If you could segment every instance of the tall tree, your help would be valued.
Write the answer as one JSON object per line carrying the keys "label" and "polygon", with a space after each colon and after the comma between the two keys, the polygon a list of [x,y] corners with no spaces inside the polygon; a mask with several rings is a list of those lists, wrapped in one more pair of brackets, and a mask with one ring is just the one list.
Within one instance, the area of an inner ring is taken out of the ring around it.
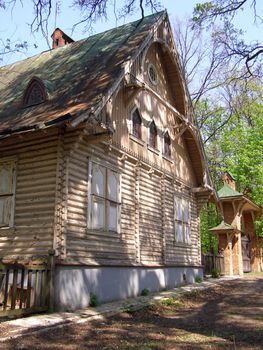
{"label": "tall tree", "polygon": [[233,75],[233,69],[234,63],[230,57],[225,52],[224,48],[218,40],[218,37],[220,30],[218,26],[212,26],[207,30],[205,31],[198,27],[193,25],[191,17],[183,21],[177,19],[174,24],[174,31],[176,43],[181,61],[183,73],[189,89],[194,106],[204,97],[212,94],[220,88],[228,83],[235,78]]}
{"label": "tall tree", "polygon": [[247,12],[252,10],[252,15],[254,19],[254,22],[261,26],[262,22],[262,14],[260,11],[260,6],[257,0],[215,0],[196,5],[194,12],[193,21],[196,26],[200,27],[209,26],[218,20],[222,23],[222,30],[218,39],[225,49],[227,54],[236,58],[240,62],[245,64],[247,75],[257,75],[261,76],[261,66],[263,59],[263,47],[262,43],[258,41],[254,41],[250,43],[245,41],[243,37],[243,30],[234,26],[234,20],[239,13],[243,10]]}

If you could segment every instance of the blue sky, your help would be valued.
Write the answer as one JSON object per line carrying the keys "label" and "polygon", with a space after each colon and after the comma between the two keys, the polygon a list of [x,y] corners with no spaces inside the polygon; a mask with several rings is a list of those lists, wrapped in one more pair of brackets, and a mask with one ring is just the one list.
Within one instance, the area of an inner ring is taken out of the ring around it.
{"label": "blue sky", "polygon": [[[0,62],[0,65],[11,63],[39,53],[49,49],[46,39],[39,33],[31,33],[30,27],[33,17],[32,1],[27,0],[23,0],[23,7],[19,1],[12,11],[5,11],[0,8],[0,39],[4,40],[8,38],[14,42],[17,40],[26,41],[30,44],[28,50],[24,53],[18,53],[5,56],[3,62]],[[72,26],[79,21],[80,16],[80,12],[69,6],[72,1],[68,0],[61,1],[61,12],[57,18],[56,25],[54,12],[50,18],[48,32],[48,39],[50,43],[50,36],[55,26],[59,27],[75,40],[89,36],[90,32],[83,32],[84,26],[78,26],[72,34]],[[205,2],[202,0],[161,0],[160,2],[167,10],[172,23],[176,17],[182,19],[192,14],[194,6],[197,2]],[[248,7],[238,18],[237,23],[243,30],[247,31],[246,38],[250,40],[261,40],[261,35],[259,27],[255,24],[252,25],[253,19]],[[129,22],[137,19],[141,16],[139,12],[127,17],[125,20],[120,20],[116,23],[115,17],[113,11],[109,12],[108,21],[98,21],[93,28],[93,33],[100,32],[121,24]],[[258,1],[258,13],[263,15],[263,0]],[[36,44],[37,48],[33,46]]]}

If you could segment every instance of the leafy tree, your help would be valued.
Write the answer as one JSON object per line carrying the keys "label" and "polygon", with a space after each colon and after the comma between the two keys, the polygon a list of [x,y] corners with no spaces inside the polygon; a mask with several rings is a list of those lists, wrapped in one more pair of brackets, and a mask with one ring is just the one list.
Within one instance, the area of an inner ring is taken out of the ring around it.
{"label": "leafy tree", "polygon": [[[221,177],[224,171],[228,170],[235,176],[238,190],[242,192],[263,207],[263,141],[262,137],[263,133],[263,89],[256,81],[254,86],[250,86],[249,93],[245,93],[246,90],[242,90],[242,86],[238,88],[232,101],[232,110],[222,109],[218,109],[218,115],[210,120],[203,132],[206,133],[209,128],[209,123],[221,123],[220,116],[222,112],[222,118],[227,121],[224,126],[218,133],[214,134],[206,144],[206,152],[210,168],[217,188],[222,186]],[[258,234],[263,237],[263,218],[258,223]],[[210,106],[211,101],[205,101],[202,107],[208,110],[216,108],[212,102],[213,107]]]}
{"label": "leafy tree", "polygon": [[217,254],[218,252],[218,241],[217,237],[210,232],[209,229],[213,227],[218,225],[221,221],[222,219],[220,214],[219,214],[215,205],[210,203],[206,203],[208,204],[203,208],[201,212],[200,219],[201,225],[200,223],[201,239],[201,248],[203,253],[213,253]]}

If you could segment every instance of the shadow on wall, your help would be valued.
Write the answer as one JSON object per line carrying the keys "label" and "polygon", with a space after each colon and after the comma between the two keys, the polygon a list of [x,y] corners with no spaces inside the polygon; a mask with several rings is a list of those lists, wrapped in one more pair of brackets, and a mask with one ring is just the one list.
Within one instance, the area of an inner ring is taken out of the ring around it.
{"label": "shadow on wall", "polygon": [[142,290],[147,288],[151,292],[158,291],[166,289],[170,289],[183,284],[194,282],[197,276],[202,277],[202,268],[180,267],[155,268],[133,267],[89,267],[85,266],[79,267],[71,267],[61,266],[56,269],[55,288],[56,291],[55,300],[56,309],[65,310],[72,310],[84,308],[89,305],[90,297],[91,293],[95,294],[99,302],[107,302],[124,299],[141,295]]}

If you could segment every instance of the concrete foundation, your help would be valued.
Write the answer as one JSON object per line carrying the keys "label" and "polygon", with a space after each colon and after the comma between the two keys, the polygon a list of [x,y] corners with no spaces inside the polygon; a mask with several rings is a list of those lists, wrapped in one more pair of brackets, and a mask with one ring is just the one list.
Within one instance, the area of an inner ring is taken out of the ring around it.
{"label": "concrete foundation", "polygon": [[90,293],[94,293],[97,297],[100,303],[123,299],[140,295],[143,289],[146,288],[151,292],[159,291],[165,289],[173,288],[180,285],[188,283],[194,283],[196,277],[203,277],[203,271],[202,267],[156,267],[152,268],[148,267],[98,267],[76,266],[56,266],[55,281],[55,310],[74,310],[87,307],[89,305]]}

